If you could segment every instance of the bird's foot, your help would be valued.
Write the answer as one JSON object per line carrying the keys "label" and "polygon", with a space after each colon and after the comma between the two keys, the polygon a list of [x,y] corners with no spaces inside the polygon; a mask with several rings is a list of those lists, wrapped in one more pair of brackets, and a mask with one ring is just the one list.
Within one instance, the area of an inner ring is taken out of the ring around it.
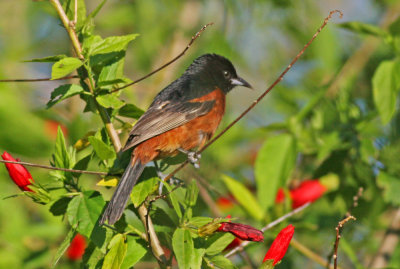
{"label": "bird's foot", "polygon": [[188,151],[181,149],[178,150],[185,154],[186,154],[188,158],[188,160],[196,169],[200,168],[200,165],[201,153],[200,153],[193,151]]}
{"label": "bird's foot", "polygon": [[[161,181],[159,185],[158,191],[159,195],[162,195],[162,191],[164,186],[164,183],[165,179],[168,175],[163,174],[161,171],[157,170],[157,174]],[[182,181],[174,177],[171,177],[169,180],[169,184],[172,185],[177,185],[182,183]]]}

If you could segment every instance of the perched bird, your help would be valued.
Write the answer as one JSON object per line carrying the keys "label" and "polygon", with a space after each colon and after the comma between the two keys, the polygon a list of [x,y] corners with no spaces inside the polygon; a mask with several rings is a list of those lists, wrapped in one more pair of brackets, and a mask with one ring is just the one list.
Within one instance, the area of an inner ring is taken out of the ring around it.
{"label": "perched bird", "polygon": [[180,152],[188,154],[189,161],[196,162],[197,158],[195,151],[201,149],[212,136],[220,123],[225,111],[225,95],[236,86],[242,86],[252,88],[250,84],[238,76],[234,67],[230,61],[222,56],[214,54],[206,54],[197,58],[178,79],[162,90],[156,97],[148,109],[139,119],[130,133],[123,151],[133,148],[131,159],[100,221],[100,225],[107,221],[113,225],[121,216],[126,205],[133,188],[148,162],[165,157],[175,156]]}

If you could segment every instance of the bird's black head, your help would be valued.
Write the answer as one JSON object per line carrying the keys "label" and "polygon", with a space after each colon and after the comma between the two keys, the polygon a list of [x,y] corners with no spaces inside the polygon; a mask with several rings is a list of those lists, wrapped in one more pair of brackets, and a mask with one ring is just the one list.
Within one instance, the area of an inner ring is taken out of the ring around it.
{"label": "bird's black head", "polygon": [[199,86],[201,85],[205,88],[213,88],[217,87],[227,93],[236,86],[242,86],[252,88],[250,84],[243,79],[237,75],[236,71],[233,65],[229,60],[222,56],[215,54],[205,54],[194,60],[194,61],[188,68],[185,73],[190,76],[193,81]]}

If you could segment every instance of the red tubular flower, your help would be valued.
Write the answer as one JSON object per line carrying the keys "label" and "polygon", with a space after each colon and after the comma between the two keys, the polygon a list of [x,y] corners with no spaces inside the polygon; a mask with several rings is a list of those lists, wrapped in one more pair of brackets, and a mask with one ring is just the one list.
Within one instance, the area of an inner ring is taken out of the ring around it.
{"label": "red tubular flower", "polygon": [[[326,191],[328,189],[322,184],[321,184],[319,180],[304,180],[299,186],[294,189],[290,190],[290,195],[292,202],[292,208],[294,209],[299,207],[309,202],[313,202],[320,198]],[[275,203],[280,203],[284,202],[285,196],[284,190],[281,187],[278,191],[275,199]]]}
{"label": "red tubular flower", "polygon": [[234,235],[238,238],[242,240],[251,241],[263,241],[264,237],[263,232],[259,230],[254,228],[251,226],[238,223],[224,222],[222,222],[217,230],[219,232],[229,232]]}
{"label": "red tubular flower", "polygon": [[313,202],[321,197],[325,192],[327,190],[325,186],[320,183],[319,180],[305,180],[295,189],[291,190],[290,193],[292,201],[292,208],[294,209],[299,207],[307,203],[308,202]]}
{"label": "red tubular flower", "polygon": [[67,136],[68,134],[68,129],[62,124],[54,120],[46,120],[45,123],[45,129],[46,133],[50,138],[55,139],[56,139],[58,131],[58,126],[60,126],[60,127],[63,132],[64,136]]}
{"label": "red tubular flower", "polygon": [[294,232],[294,226],[290,224],[286,228],[282,229],[276,237],[266,254],[263,261],[264,262],[268,260],[273,260],[273,265],[275,265],[282,260],[289,246],[289,244],[293,236]]}
{"label": "red tubular flower", "polygon": [[70,260],[77,260],[81,259],[85,251],[86,244],[86,240],[85,237],[79,234],[76,234],[76,235],[73,240],[72,240],[70,245],[67,250],[66,255]]}
{"label": "red tubular flower", "polygon": [[[19,164],[5,163],[7,169],[10,177],[21,190],[33,192],[32,190],[27,187],[32,184],[34,182],[30,173],[29,172],[23,165]],[[15,159],[7,152],[5,152],[1,155],[3,160],[12,161],[19,161],[19,159]]]}

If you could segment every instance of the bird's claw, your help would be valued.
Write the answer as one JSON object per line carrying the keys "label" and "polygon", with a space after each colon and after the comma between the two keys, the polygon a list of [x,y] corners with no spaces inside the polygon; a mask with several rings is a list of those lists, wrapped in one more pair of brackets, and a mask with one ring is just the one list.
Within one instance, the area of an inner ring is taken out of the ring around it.
{"label": "bird's claw", "polygon": [[199,167],[200,169],[200,165],[201,153],[195,152],[188,152],[187,157],[188,155],[188,160],[194,167],[198,169]]}

